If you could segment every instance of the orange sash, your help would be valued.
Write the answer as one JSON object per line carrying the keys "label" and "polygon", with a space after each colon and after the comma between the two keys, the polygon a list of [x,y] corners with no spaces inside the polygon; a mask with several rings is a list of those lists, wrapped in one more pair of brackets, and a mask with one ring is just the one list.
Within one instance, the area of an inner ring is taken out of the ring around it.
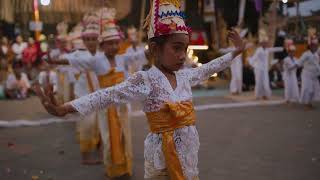
{"label": "orange sash", "polygon": [[162,149],[164,154],[168,172],[171,180],[185,180],[182,169],[175,147],[174,137],[173,137],[175,129],[181,128],[186,126],[190,126],[195,124],[195,114],[192,102],[190,101],[184,101],[179,103],[166,103],[165,107],[156,112],[147,112],[146,114],[150,127],[151,131],[154,133],[162,133]]}
{"label": "orange sash", "polygon": [[[117,109],[114,105],[107,108],[106,116],[108,117],[109,135],[110,141],[111,163],[107,165],[107,169],[106,169],[108,176],[113,177],[120,176],[126,174],[131,174],[131,159],[127,158],[125,154],[125,146],[124,139]],[[105,88],[113,86],[122,82],[126,79],[123,72],[115,72],[115,69],[111,69],[107,74],[98,76],[99,83],[101,88]]]}

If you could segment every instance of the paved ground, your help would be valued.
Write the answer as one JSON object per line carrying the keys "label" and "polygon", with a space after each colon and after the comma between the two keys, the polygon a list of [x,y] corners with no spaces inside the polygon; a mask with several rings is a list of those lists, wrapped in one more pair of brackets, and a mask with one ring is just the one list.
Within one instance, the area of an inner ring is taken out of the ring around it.
{"label": "paved ground", "polygon": [[[199,131],[201,144],[199,159],[200,179],[211,180],[306,180],[320,180],[320,103],[316,103],[318,109],[311,111],[305,111],[298,105],[289,106],[283,105],[255,107],[229,108],[214,110],[197,111],[198,120],[197,125]],[[102,166],[84,166],[80,165],[79,147],[75,140],[74,122],[37,127],[9,128],[0,128],[0,180],[23,180],[32,179],[32,176],[38,176],[40,180],[100,180],[104,179]],[[0,120],[28,119],[32,120],[49,117],[39,105],[37,100],[32,98],[27,101],[4,102],[0,100]],[[134,175],[131,180],[143,180],[143,142],[148,130],[145,117],[134,117],[132,121],[134,149]],[[199,97],[195,99],[196,104],[226,103],[240,101],[246,98],[219,97],[212,96],[208,97]]]}

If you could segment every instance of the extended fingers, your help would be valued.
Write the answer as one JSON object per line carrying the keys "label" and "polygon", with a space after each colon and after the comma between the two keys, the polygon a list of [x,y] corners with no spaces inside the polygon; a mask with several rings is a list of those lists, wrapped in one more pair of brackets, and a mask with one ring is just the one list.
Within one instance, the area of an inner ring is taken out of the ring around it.
{"label": "extended fingers", "polygon": [[230,30],[229,32],[228,30],[228,38],[232,40],[236,40],[240,39],[240,37],[238,33],[234,30]]}
{"label": "extended fingers", "polygon": [[44,98],[45,95],[43,93],[41,87],[38,83],[35,83],[32,87],[33,90],[39,98],[42,98],[40,99]]}

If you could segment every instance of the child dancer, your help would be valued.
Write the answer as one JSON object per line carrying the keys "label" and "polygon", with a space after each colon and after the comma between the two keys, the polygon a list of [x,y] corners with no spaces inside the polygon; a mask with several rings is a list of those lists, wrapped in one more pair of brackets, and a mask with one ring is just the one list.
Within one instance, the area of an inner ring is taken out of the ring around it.
{"label": "child dancer", "polygon": [[[73,33],[71,33],[72,40],[74,47],[74,51],[70,53],[67,53],[57,58],[53,59],[49,55],[48,63],[53,64],[57,64],[61,66],[70,65],[74,69],[75,69],[81,73],[75,76],[79,79],[75,82],[75,89],[74,93],[77,99],[78,98],[93,92],[99,89],[99,84],[96,75],[95,69],[91,68],[84,67],[90,65],[94,66],[98,62],[102,62],[103,54],[98,51],[98,39],[100,32],[100,16],[96,13],[89,12],[85,15],[83,19],[81,27],[75,27]],[[81,121],[77,123],[77,134],[80,145],[80,150],[82,157],[82,164],[97,164],[101,162],[100,160],[94,160],[92,157],[92,152],[97,149],[100,142],[100,136],[98,123],[98,119],[103,119],[99,113],[93,113],[86,116],[85,121]],[[85,46],[83,49],[83,45]]]}
{"label": "child dancer", "polygon": [[[129,27],[127,30],[128,39],[130,42],[131,46],[127,48],[126,53],[129,54],[135,53],[139,51],[144,51],[145,49],[143,45],[144,44],[140,44],[138,38],[138,33],[136,28],[134,27]],[[126,67],[130,75],[131,75],[138,71],[142,70],[143,66],[149,63],[146,61],[137,61],[136,63],[129,65],[131,66]]]}
{"label": "child dancer", "polygon": [[[138,61],[146,62],[146,56],[144,51],[138,51],[137,53],[133,53],[121,55],[117,55],[120,45],[122,35],[115,23],[115,16],[116,12],[115,9],[108,8],[104,8],[96,13],[101,17],[100,21],[102,24],[102,33],[99,38],[101,48],[105,53],[97,53],[95,58],[87,58],[79,60],[86,56],[80,55],[76,58],[70,58],[66,57],[57,61],[50,61],[50,63],[59,64],[69,64],[78,69],[85,72],[89,70],[94,71],[97,77],[98,86],[101,88],[109,87],[120,83],[128,77],[128,73],[125,67],[137,62]],[[122,105],[112,106],[108,107],[104,113],[99,115],[99,126],[104,148],[104,162],[106,166],[106,174],[110,177],[117,177],[128,174],[132,175],[132,158],[131,131],[128,119],[128,108],[126,104]]]}
{"label": "child dancer", "polygon": [[269,99],[271,96],[272,92],[271,92],[269,76],[269,54],[273,52],[283,51],[283,47],[278,47],[268,48],[269,40],[267,34],[264,30],[260,30],[259,33],[259,42],[261,46],[257,48],[253,56],[249,59],[250,63],[254,68],[255,80],[255,95],[257,99],[261,98],[265,100]]}
{"label": "child dancer", "polygon": [[[58,102],[66,102],[71,100],[74,99],[74,84],[76,80],[74,75],[77,71],[75,69],[70,67],[71,66],[57,66],[56,69],[58,77],[58,91],[57,89]],[[58,24],[56,29],[58,34],[56,38],[56,42],[57,48],[52,50],[53,51],[48,52],[48,56],[58,59],[70,51],[67,48],[68,39],[67,38],[67,33],[68,25],[64,22],[62,22]]]}
{"label": "child dancer", "polygon": [[287,103],[297,102],[299,99],[299,90],[297,78],[297,69],[298,67],[297,60],[294,56],[295,51],[296,49],[294,45],[293,44],[288,47],[288,56],[284,59],[283,68],[284,72],[283,73],[283,77],[285,89],[285,99]]}
{"label": "child dancer", "polygon": [[[238,55],[233,62],[230,67],[231,73],[231,79],[229,89],[231,94],[233,95],[237,95],[241,94],[243,85],[243,59],[242,55]],[[222,53],[226,53],[234,51],[235,49],[232,44],[232,46],[231,46],[227,48],[223,48],[219,50]],[[235,28],[238,34],[239,32],[241,39],[242,37],[243,39],[247,32],[247,29],[241,31],[241,29],[239,28]],[[247,48],[251,47],[249,46],[245,47]]]}
{"label": "child dancer", "polygon": [[192,97],[191,86],[209,78],[212,74],[220,71],[231,65],[233,59],[242,52],[245,46],[238,34],[234,31],[229,32],[229,37],[235,45],[236,50],[212,61],[200,67],[196,68],[180,70],[184,63],[189,42],[190,29],[185,24],[181,11],[179,1],[167,0],[166,1],[154,0],[152,6],[147,22],[149,27],[148,34],[151,55],[155,60],[155,65],[147,71],[141,71],[118,85],[101,90],[60,106],[56,106],[50,102],[50,98],[43,94],[40,89],[35,89],[48,113],[58,116],[63,116],[69,113],[74,113],[78,112],[83,115],[88,114],[96,110],[136,100],[143,102],[143,109],[146,114],[150,128],[150,132],[145,141],[145,178],[154,178],[168,173],[170,179],[198,179],[197,161],[198,162],[199,139],[195,124],[195,113],[192,102]]}
{"label": "child dancer", "polygon": [[318,91],[320,88],[319,82],[320,70],[320,62],[318,52],[317,54],[318,48],[318,40],[316,36],[312,36],[311,38],[310,36],[308,42],[309,50],[305,51],[298,62],[299,65],[303,67],[303,69],[301,75],[302,84],[301,87],[301,93],[300,102],[305,105],[306,109],[313,109],[312,102],[316,98]]}

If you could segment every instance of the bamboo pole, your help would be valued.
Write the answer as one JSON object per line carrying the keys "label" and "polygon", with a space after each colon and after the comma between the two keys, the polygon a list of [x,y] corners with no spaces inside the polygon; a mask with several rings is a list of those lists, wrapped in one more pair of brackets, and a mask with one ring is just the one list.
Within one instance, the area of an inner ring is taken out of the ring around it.
{"label": "bamboo pole", "polygon": [[[40,22],[39,7],[38,0],[34,0],[33,4],[34,6],[33,5],[34,11],[34,20],[36,25]],[[38,41],[41,34],[41,31],[37,30],[37,27],[35,30],[35,40]]]}
{"label": "bamboo pole", "polygon": [[142,0],[141,6],[140,17],[140,22],[138,36],[138,43],[140,44],[142,42],[143,28],[145,16],[146,0]]}

